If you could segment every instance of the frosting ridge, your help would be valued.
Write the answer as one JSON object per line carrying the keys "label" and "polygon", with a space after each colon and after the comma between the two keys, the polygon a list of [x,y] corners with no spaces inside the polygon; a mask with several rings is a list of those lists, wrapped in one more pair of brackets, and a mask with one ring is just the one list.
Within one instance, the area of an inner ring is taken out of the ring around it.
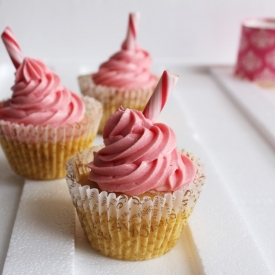
{"label": "frosting ridge", "polygon": [[96,85],[101,85],[110,87],[125,88],[153,88],[156,84],[156,78],[150,71],[150,67],[152,63],[152,59],[150,54],[148,52],[137,45],[132,49],[130,50],[125,47],[125,41],[122,45],[121,50],[110,57],[108,61],[101,64],[97,73],[92,74],[92,79]]}
{"label": "frosting ridge", "polygon": [[11,99],[5,102],[3,108],[0,109],[0,118],[6,121],[15,122],[21,124],[27,125],[31,124],[35,126],[39,125],[64,126],[68,124],[73,124],[82,120],[85,112],[85,107],[81,99],[62,85],[59,76],[52,71],[41,61],[29,58],[25,58],[17,70],[15,76],[15,84],[11,88],[13,92]]}
{"label": "frosting ridge", "polygon": [[147,191],[175,191],[181,189],[193,180],[195,173],[195,166],[189,158],[179,153],[176,148],[176,137],[174,131],[163,123],[154,123],[149,119],[145,118],[141,112],[120,107],[117,111],[107,122],[103,132],[103,136],[105,147],[94,154],[94,161],[86,165],[91,169],[89,180],[96,182],[101,189],[110,192],[122,192],[130,196],[139,195]]}

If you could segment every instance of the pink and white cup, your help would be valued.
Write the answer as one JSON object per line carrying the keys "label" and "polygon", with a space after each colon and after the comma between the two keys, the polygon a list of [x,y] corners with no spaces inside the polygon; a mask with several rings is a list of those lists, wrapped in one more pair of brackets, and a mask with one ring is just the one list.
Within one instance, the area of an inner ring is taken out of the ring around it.
{"label": "pink and white cup", "polygon": [[248,19],[243,22],[237,62],[235,69],[235,75],[238,77],[261,84],[266,85],[275,85],[275,19]]}

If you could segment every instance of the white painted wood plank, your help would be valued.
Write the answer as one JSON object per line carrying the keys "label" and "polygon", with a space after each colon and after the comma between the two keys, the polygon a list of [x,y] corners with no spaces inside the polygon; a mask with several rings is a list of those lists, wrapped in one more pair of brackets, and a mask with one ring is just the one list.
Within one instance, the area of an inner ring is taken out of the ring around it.
{"label": "white painted wood plank", "polygon": [[[272,149],[232,102],[224,94],[220,87],[209,77],[209,73],[205,68],[190,70],[179,69],[184,78],[184,82],[179,84],[182,88],[182,92],[175,92],[177,100],[185,111],[191,124],[195,128],[197,141],[202,145],[213,164],[215,171],[221,179],[227,192],[235,203],[247,228],[247,234],[252,234],[254,241],[267,265],[273,274],[275,274],[275,238],[274,234],[275,222],[274,216],[275,206],[274,196],[275,192],[275,155]],[[231,241],[233,251],[226,251],[216,238],[208,247],[201,240],[199,230],[193,237],[198,240],[198,247],[205,251],[203,260],[212,259],[206,255],[206,251],[214,245],[221,248],[215,252],[220,258],[216,266],[225,266],[227,260],[232,261],[232,267],[239,267],[239,274],[243,274],[243,269],[249,274],[248,270],[251,269],[251,274],[255,274],[255,268],[253,264],[257,257],[250,257],[250,264],[246,263],[252,248],[247,239],[241,246],[237,238]],[[218,204],[217,208],[227,206],[227,213],[223,215],[217,215],[217,227],[213,234],[223,232],[224,242],[228,239],[233,229],[239,231],[239,238],[244,238],[243,231],[236,226],[231,227],[228,222],[228,231],[219,227],[227,225],[226,218],[232,211],[231,204],[223,204]],[[237,256],[235,262],[227,253]],[[220,192],[213,192],[215,201]],[[236,274],[224,269],[224,274]],[[257,274],[267,274],[262,271]],[[193,217],[198,214],[197,210]],[[204,236],[209,237],[209,233]],[[242,260],[237,258],[241,256]]]}
{"label": "white painted wood plank", "polygon": [[3,275],[32,274],[73,274],[74,242],[74,212],[65,179],[53,181],[40,181],[38,182],[26,180],[20,202],[6,260],[4,267]]}
{"label": "white painted wood plank", "polygon": [[233,67],[227,66],[225,67],[213,67],[209,69],[211,73],[215,79],[221,86],[226,93],[243,112],[251,122],[271,145],[275,148],[275,120],[274,122],[275,114],[275,87],[269,88],[264,88],[255,83],[240,79],[233,76]]}
{"label": "white painted wood plank", "polygon": [[2,150],[0,147],[0,222],[0,275],[2,272],[10,240],[18,206],[20,198],[24,183],[24,179],[13,172],[9,166]]}

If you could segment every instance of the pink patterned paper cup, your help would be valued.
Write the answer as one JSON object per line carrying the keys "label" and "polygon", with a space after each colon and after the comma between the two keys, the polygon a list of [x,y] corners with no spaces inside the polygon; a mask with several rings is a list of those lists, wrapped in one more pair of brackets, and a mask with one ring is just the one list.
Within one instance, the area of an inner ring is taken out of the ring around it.
{"label": "pink patterned paper cup", "polygon": [[248,19],[243,22],[239,49],[236,67],[235,70],[235,75],[239,77],[265,85],[275,85],[275,19]]}

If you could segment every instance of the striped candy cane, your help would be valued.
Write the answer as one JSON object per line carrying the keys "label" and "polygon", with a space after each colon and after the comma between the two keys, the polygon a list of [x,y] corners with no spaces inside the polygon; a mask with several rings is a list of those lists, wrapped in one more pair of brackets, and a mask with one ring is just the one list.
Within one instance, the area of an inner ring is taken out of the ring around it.
{"label": "striped candy cane", "polygon": [[15,67],[17,69],[23,61],[24,57],[20,48],[20,47],[15,38],[13,32],[10,27],[6,27],[6,28],[2,34],[1,36],[6,48]]}
{"label": "striped candy cane", "polygon": [[129,19],[127,35],[122,47],[127,50],[134,50],[136,46],[137,32],[137,28],[139,21],[139,13],[135,12],[137,13],[130,13],[129,15]]}
{"label": "striped candy cane", "polygon": [[179,76],[169,71],[165,70],[162,75],[155,90],[152,95],[147,104],[143,112],[144,116],[154,121],[155,121],[163,108],[166,102],[169,95],[172,91],[174,88]]}

